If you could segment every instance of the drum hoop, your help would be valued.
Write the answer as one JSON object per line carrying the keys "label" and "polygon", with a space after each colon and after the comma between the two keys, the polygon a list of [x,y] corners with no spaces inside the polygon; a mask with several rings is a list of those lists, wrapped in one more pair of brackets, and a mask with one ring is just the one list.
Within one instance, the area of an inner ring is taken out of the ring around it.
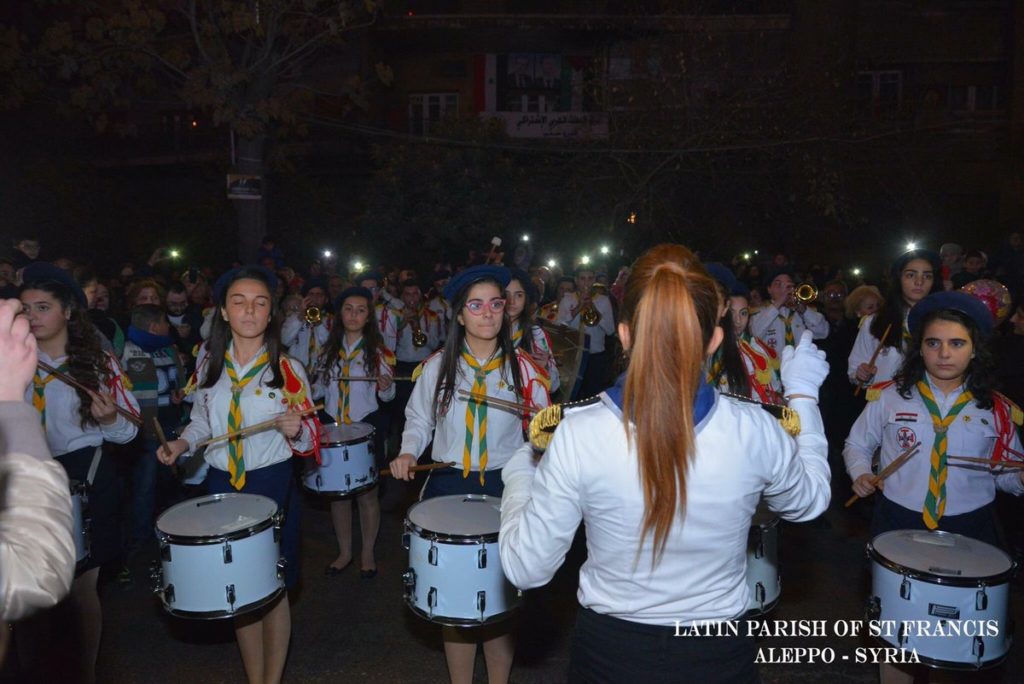
{"label": "drum hoop", "polygon": [[234,611],[219,610],[215,611],[189,611],[171,608],[161,600],[161,602],[167,612],[173,616],[183,618],[203,620],[213,620],[234,617],[262,608],[275,600],[285,591],[285,587],[281,586],[265,598],[256,601],[245,605]]}
{"label": "drum hoop", "polygon": [[441,543],[455,545],[474,545],[484,543],[496,543],[498,540],[499,532],[488,533],[481,535],[463,535],[441,532],[422,527],[410,521],[407,516],[405,522],[406,530],[411,532],[420,538]]}
{"label": "drum hoop", "polygon": [[[257,495],[274,503],[275,509],[271,516],[245,528],[228,533],[216,535],[177,535],[163,531],[159,527],[159,519],[157,520],[156,529],[159,540],[163,543],[185,546],[200,546],[211,545],[248,538],[254,536],[279,523],[282,517],[279,504],[269,497]],[[215,499],[221,500],[233,494],[229,493],[210,495]]]}
{"label": "drum hoop", "polygon": [[368,435],[364,437],[328,442],[321,442],[320,444],[321,448],[328,448],[358,444],[371,441],[375,432],[375,428],[373,428]]}
{"label": "drum hoop", "polygon": [[871,541],[867,543],[867,553],[869,558],[884,568],[898,574],[913,579],[917,579],[932,584],[957,587],[977,587],[996,586],[1008,583],[1017,570],[1017,563],[1011,559],[1010,568],[1003,572],[992,575],[976,577],[949,577],[907,567],[889,559],[876,549]]}
{"label": "drum hoop", "polygon": [[446,626],[459,627],[476,627],[489,625],[506,620],[515,614],[520,608],[521,603],[518,600],[515,605],[508,610],[490,617],[482,621],[470,618],[461,618],[442,616],[435,614],[431,616],[429,613],[415,606],[410,597],[406,597],[406,604],[414,614],[430,622]]}

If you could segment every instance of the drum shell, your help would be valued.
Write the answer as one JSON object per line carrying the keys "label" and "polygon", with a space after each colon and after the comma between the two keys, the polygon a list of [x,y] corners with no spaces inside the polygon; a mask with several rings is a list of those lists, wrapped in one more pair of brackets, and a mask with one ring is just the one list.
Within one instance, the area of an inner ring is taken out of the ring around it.
{"label": "drum shell", "polygon": [[[492,534],[470,535],[455,535],[418,526],[406,517],[403,543],[409,551],[409,571],[405,574],[406,603],[415,614],[436,623],[453,626],[476,626],[500,621],[510,616],[520,605],[522,593],[506,579],[500,563],[497,529]],[[446,499],[466,499],[461,495],[436,498],[416,504],[409,510],[410,516],[418,506]]]}
{"label": "drum shell", "polygon": [[[203,619],[214,619],[235,616],[258,608],[272,601],[284,590],[283,565],[279,547],[280,512],[245,529],[217,536],[196,536],[170,535],[160,529],[160,520],[156,521],[160,547],[160,568],[154,577],[155,589],[167,611],[175,616]],[[228,496],[254,496],[240,494]],[[210,499],[226,495],[213,495]]]}
{"label": "drum shell", "polygon": [[343,496],[355,494],[371,488],[378,483],[378,474],[373,443],[373,429],[368,435],[354,440],[326,443],[321,446],[320,465],[310,460],[310,465],[303,473],[302,480],[305,488],[317,494]]}
{"label": "drum shell", "polygon": [[[915,651],[920,662],[933,667],[972,670],[996,666],[1007,657],[1012,641],[1009,617],[1009,582],[1015,568],[1007,556],[1008,570],[998,575],[983,578],[953,577],[930,573],[903,566],[887,557],[874,546],[881,535],[867,545],[867,553],[872,562],[872,596],[869,602],[869,618],[898,628],[883,631],[876,637],[886,645]],[[933,632],[939,629],[944,615],[954,615],[948,619],[981,629],[983,625],[993,624],[997,626],[997,635],[990,629],[980,636],[948,634],[933,636],[920,634],[920,629],[912,630],[901,639],[901,630],[897,627],[905,622],[920,621],[930,623],[929,629]],[[979,657],[978,638],[984,648]]]}
{"label": "drum shell", "polygon": [[88,505],[87,489],[85,484],[77,481],[71,481],[70,493],[72,508],[73,530],[73,536],[76,552],[76,564],[81,565],[89,556],[89,545],[88,522],[85,511]]}
{"label": "drum shell", "polygon": [[781,593],[781,581],[778,562],[779,541],[779,520],[776,516],[763,519],[755,516],[749,531],[746,561],[746,580],[749,592],[747,607],[747,615],[754,616],[766,614],[776,606]]}

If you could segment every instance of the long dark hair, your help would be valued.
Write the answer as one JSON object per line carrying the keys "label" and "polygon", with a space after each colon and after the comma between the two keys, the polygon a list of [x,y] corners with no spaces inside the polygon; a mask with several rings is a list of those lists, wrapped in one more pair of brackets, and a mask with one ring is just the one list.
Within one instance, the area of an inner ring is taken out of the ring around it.
{"label": "long dark hair", "polygon": [[[310,382],[315,383],[322,372],[325,379],[329,379],[331,369],[338,360],[338,355],[342,348],[345,332],[341,317],[341,312],[345,302],[349,299],[356,297],[366,299],[364,295],[350,295],[339,302],[336,308],[334,325],[315,365]],[[363,364],[367,375],[377,375],[378,350],[383,347],[383,339],[377,324],[373,302],[367,298],[368,317],[361,331],[363,342]]]}
{"label": "long dark hair", "polygon": [[[453,305],[453,313],[441,359],[441,368],[435,387],[435,420],[446,413],[451,404],[456,388],[458,371],[465,339],[465,328],[458,320],[458,316],[467,303],[470,291],[474,285],[491,283],[504,295],[504,290],[499,282],[492,278],[485,278],[474,282],[464,288]],[[502,317],[502,323],[498,337],[498,348],[504,360],[501,370],[502,378],[505,382],[513,387],[517,400],[521,400],[523,393],[523,384],[517,355],[511,339],[511,323],[506,311]],[[506,365],[511,375],[511,381],[506,375]]]}
{"label": "long dark hair", "polygon": [[[200,387],[205,389],[213,387],[219,379],[224,367],[224,359],[232,338],[232,333],[228,322],[224,320],[219,311],[215,311],[213,315],[210,335],[206,345],[208,356],[206,373]],[[271,381],[266,384],[270,387],[279,388],[283,386],[284,381],[280,366],[281,350],[279,317],[272,314],[264,335],[263,340],[268,356],[268,367],[272,374]],[[215,305],[219,309],[226,306],[227,295],[231,285],[239,280],[246,279],[256,280],[264,284],[268,291],[272,308],[274,294],[269,281],[262,269],[242,267],[229,282],[225,284]]]}
{"label": "long dark hair", "polygon": [[925,377],[926,370],[920,349],[924,332],[929,323],[936,320],[948,321],[960,324],[968,330],[972,343],[974,354],[966,370],[964,383],[967,390],[971,392],[977,405],[983,409],[992,409],[992,392],[996,383],[995,361],[975,322],[967,315],[955,310],[946,309],[932,312],[926,315],[913,338],[912,346],[900,370],[894,377],[899,394],[905,399],[909,399],[914,386]]}
{"label": "long dark hair", "polygon": [[883,305],[875,316],[870,327],[870,332],[877,340],[881,340],[887,327],[892,326],[884,345],[901,351],[903,345],[902,334],[903,326],[908,307],[904,299],[902,288],[902,271],[909,262],[918,259],[929,262],[933,269],[933,279],[930,294],[942,290],[941,264],[933,253],[925,250],[914,250],[904,254],[895,262],[890,270],[890,279]]}
{"label": "long dark hair", "polygon": [[[54,280],[40,280],[25,283],[19,291],[38,290],[49,293],[60,302],[62,311],[70,311],[70,316],[66,324],[68,338],[65,350],[67,357],[68,374],[82,385],[98,392],[114,376],[109,361],[102,348],[98,332],[81,306],[76,294],[66,285]],[[92,399],[88,393],[76,386],[75,391],[79,399],[79,409],[80,427],[84,428],[88,425],[98,425],[91,413]]]}
{"label": "long dark hair", "polygon": [[535,344],[533,330],[536,308],[536,290],[532,283],[528,280],[524,282],[523,277],[519,272],[514,271],[510,282],[519,282],[524,291],[524,307],[519,317],[519,325],[522,331],[519,342],[514,345],[531,355],[535,350]]}
{"label": "long dark hair", "polygon": [[[722,364],[720,375],[724,375],[729,388],[730,393],[748,396],[750,392],[750,382],[742,356],[739,349],[739,343],[734,328],[731,311],[727,311],[719,322],[724,334],[723,340],[718,350]],[[717,385],[719,378],[712,378]],[[724,297],[725,301],[728,301],[728,297]]]}

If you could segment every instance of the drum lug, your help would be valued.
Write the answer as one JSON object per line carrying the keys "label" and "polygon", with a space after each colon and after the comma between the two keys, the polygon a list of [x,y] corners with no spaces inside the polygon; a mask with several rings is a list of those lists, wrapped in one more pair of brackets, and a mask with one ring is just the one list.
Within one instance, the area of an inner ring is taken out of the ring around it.
{"label": "drum lug", "polygon": [[349,489],[351,488],[351,478],[350,474],[346,473],[345,478],[346,488]]}
{"label": "drum lug", "polygon": [[223,564],[231,564],[233,561],[233,557],[232,550],[230,542],[224,542],[222,550]]}
{"label": "drum lug", "polygon": [[976,610],[981,611],[987,610],[988,606],[987,594],[984,588],[982,588],[976,592]]}
{"label": "drum lug", "polygon": [[402,535],[402,545],[404,549],[408,551],[410,547],[411,537],[409,532],[404,532]]}
{"label": "drum lug", "polygon": [[226,592],[226,599],[228,603],[231,607],[231,611],[234,612],[234,606],[236,599],[235,586],[234,584],[230,584],[225,586]]}
{"label": "drum lug", "polygon": [[983,640],[980,636],[976,636],[973,638],[972,649],[972,654],[975,655],[977,667],[981,667],[985,649]]}
{"label": "drum lug", "polygon": [[486,591],[482,590],[477,592],[477,597],[476,602],[477,608],[480,614],[480,621],[483,622],[484,620],[484,614],[486,607]]}
{"label": "drum lug", "polygon": [[345,462],[349,461],[349,455],[347,447],[343,447],[343,459]]}
{"label": "drum lug", "polygon": [[866,616],[869,621],[876,621],[880,616],[881,611],[880,598],[877,596],[871,596],[868,600],[866,608]]}
{"label": "drum lug", "polygon": [[766,591],[764,586],[762,582],[757,582],[755,586],[755,600],[759,605],[763,611],[766,597]]}
{"label": "drum lug", "polygon": [[402,576],[403,583],[405,589],[404,594],[406,598],[414,596],[416,583],[416,574],[414,568],[409,568]]}
{"label": "drum lug", "polygon": [[486,547],[482,547],[478,552],[478,569],[485,569],[487,566],[487,554]]}
{"label": "drum lug", "polygon": [[287,560],[283,557],[278,559],[277,566],[276,575],[279,580],[284,578],[287,564]]}
{"label": "drum lug", "polygon": [[173,584],[168,584],[162,591],[162,598],[164,603],[169,605],[175,603],[175,593]]}
{"label": "drum lug", "polygon": [[760,559],[764,557],[764,538],[763,533],[759,532],[757,544],[754,551],[754,556],[756,559]]}
{"label": "drum lug", "polygon": [[428,551],[427,560],[430,565],[437,566],[437,558],[438,552],[433,540],[431,540],[431,545]]}
{"label": "drum lug", "polygon": [[900,627],[898,631],[897,638],[897,642],[901,648],[904,646],[908,639],[907,632],[907,621],[901,621]]}
{"label": "drum lug", "polygon": [[437,591],[435,587],[431,587],[428,592],[427,597],[428,612],[430,617],[433,618],[433,609],[436,605],[437,601],[436,594],[437,596]]}
{"label": "drum lug", "polygon": [[275,543],[280,543],[282,532],[284,521],[284,514],[282,511],[278,511],[273,518],[273,538]]}
{"label": "drum lug", "polygon": [[322,474],[318,473],[315,478],[315,480],[316,486],[318,491],[322,489],[323,485]]}
{"label": "drum lug", "polygon": [[162,561],[169,562],[172,560],[171,551],[170,545],[166,543],[162,543],[160,549],[160,557]]}
{"label": "drum lug", "polygon": [[905,600],[910,600],[911,592],[911,583],[908,578],[904,577],[901,583],[900,588],[900,597]]}

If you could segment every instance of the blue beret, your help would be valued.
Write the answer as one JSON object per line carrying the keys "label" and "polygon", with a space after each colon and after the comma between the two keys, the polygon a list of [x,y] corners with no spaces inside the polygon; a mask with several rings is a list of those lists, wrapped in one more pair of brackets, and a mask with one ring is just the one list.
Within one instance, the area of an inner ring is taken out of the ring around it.
{"label": "blue beret", "polygon": [[726,289],[728,296],[740,296],[749,297],[749,289],[738,281],[731,269],[718,262],[712,262],[704,264],[705,268],[711,277],[721,284]]}
{"label": "blue beret", "polygon": [[384,279],[380,272],[371,270],[359,274],[354,278],[354,282],[358,284],[365,280],[371,279],[377,281],[378,285],[382,284]]}
{"label": "blue beret", "polygon": [[228,288],[234,281],[249,277],[265,281],[272,296],[276,290],[278,282],[276,275],[271,271],[262,266],[256,265],[249,265],[235,268],[228,271],[219,277],[213,286],[214,303],[224,305]]}
{"label": "blue beret", "polygon": [[763,283],[766,286],[770,286],[775,279],[782,275],[788,275],[794,283],[797,283],[797,278],[794,270],[788,266],[779,266],[770,269],[765,276]]}
{"label": "blue beret", "polygon": [[334,308],[336,311],[340,309],[346,299],[350,297],[362,297],[366,298],[371,307],[373,306],[373,295],[371,291],[365,287],[353,286],[342,291],[334,302]]}
{"label": "blue beret", "polygon": [[88,306],[87,299],[82,289],[69,272],[50,263],[37,261],[30,264],[24,268],[22,276],[22,291],[32,289],[32,284],[47,282],[53,282],[69,289],[82,308],[87,310]]}
{"label": "blue beret", "polygon": [[924,319],[931,313],[944,310],[951,310],[959,312],[970,318],[977,326],[982,335],[986,337],[992,333],[994,325],[992,315],[988,307],[978,299],[962,291],[940,291],[927,296],[911,308],[908,318],[908,326],[912,334],[917,335]]}
{"label": "blue beret", "polygon": [[301,295],[306,296],[310,290],[316,287],[320,288],[326,293],[328,290],[327,281],[322,277],[317,276],[306,279],[301,289]]}
{"label": "blue beret", "polygon": [[923,249],[915,249],[903,253],[894,261],[891,267],[890,274],[893,280],[898,280],[903,269],[911,260],[918,259],[929,261],[935,270],[934,276],[937,283],[941,278],[940,272],[942,263],[940,255],[934,251]]}
{"label": "blue beret", "polygon": [[492,265],[479,265],[465,269],[454,276],[445,286],[443,292],[445,299],[454,304],[462,292],[470,286],[483,280],[496,280],[503,290],[512,278],[508,268]]}
{"label": "blue beret", "polygon": [[538,298],[537,290],[528,273],[520,269],[514,268],[510,270],[510,277],[509,281],[514,280],[519,281],[525,291],[527,298],[530,302],[537,302]]}

